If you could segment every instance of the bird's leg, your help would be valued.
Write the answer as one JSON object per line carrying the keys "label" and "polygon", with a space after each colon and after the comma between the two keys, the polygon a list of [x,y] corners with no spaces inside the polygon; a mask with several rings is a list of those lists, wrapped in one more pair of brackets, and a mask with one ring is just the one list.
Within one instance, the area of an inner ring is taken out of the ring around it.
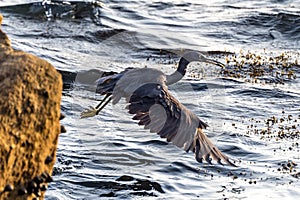
{"label": "bird's leg", "polygon": [[102,104],[102,103],[106,101],[106,100],[110,95],[111,94],[106,94],[106,95],[101,101],[95,108],[98,109]]}
{"label": "bird's leg", "polygon": [[112,100],[111,96],[100,108],[97,108],[96,115],[98,115],[101,110]]}
{"label": "bird's leg", "polygon": [[85,118],[92,117],[98,114],[99,114],[99,113],[108,103],[111,99],[110,97],[108,101],[106,101],[107,99],[110,95],[111,94],[107,94],[95,108],[91,106],[90,105],[90,109],[88,109],[82,112],[80,116],[80,118]]}

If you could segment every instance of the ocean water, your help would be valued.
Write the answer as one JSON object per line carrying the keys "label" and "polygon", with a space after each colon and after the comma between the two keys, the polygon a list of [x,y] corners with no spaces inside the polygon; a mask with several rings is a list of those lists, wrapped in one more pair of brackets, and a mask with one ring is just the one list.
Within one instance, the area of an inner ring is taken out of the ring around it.
{"label": "ocean water", "polygon": [[300,2],[280,0],[250,1],[233,0],[189,1],[184,0],[146,1],[129,0],[125,1],[58,1],[0,0],[0,12],[4,17],[2,28],[10,37],[13,47],[38,55],[53,64],[57,69],[77,73],[93,69],[104,71],[121,71],[128,67],[152,67],[170,73],[174,70],[182,52],[187,49],[197,50],[225,64],[227,68],[223,69],[201,63],[194,63],[189,67],[186,77],[169,88],[173,95],[209,125],[205,132],[218,148],[231,158],[236,160],[237,167],[203,164],[196,162],[192,153],[187,153],[137,125],[125,108],[126,103],[123,101],[116,105],[109,105],[95,118],[80,119],[80,113],[90,106],[95,106],[102,97],[95,93],[93,81],[83,85],[79,76],[70,88],[64,89],[61,107],[62,111],[67,117],[61,121],[68,131],[60,135],[56,162],[53,173],[54,182],[50,184],[46,196],[46,200],[81,199],[252,199],[258,198],[271,199],[297,199],[300,194],[300,152],[299,140],[300,122],[300,65]]}

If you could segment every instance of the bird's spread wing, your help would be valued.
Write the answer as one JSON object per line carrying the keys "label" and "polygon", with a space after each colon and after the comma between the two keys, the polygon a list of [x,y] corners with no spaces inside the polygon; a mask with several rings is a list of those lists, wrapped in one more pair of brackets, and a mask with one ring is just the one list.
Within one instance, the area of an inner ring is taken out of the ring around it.
{"label": "bird's spread wing", "polygon": [[150,132],[155,132],[163,138],[188,152],[190,150],[195,153],[195,157],[198,162],[205,160],[210,163],[211,163],[212,158],[222,165],[222,161],[232,166],[236,166],[216,147],[215,147],[202,130],[207,127],[207,124],[201,121],[195,114],[190,111],[171,95],[165,86],[157,83],[149,83],[143,85],[134,91],[129,100],[129,105],[126,107],[129,109],[129,113],[134,114],[133,120],[139,120],[139,125],[144,125],[145,129],[150,129]]}

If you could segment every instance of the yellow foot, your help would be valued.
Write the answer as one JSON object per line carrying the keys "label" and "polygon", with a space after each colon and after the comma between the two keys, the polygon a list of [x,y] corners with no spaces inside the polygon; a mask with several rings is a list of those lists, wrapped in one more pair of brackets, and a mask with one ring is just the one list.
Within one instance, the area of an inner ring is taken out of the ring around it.
{"label": "yellow foot", "polygon": [[95,116],[97,112],[97,109],[93,108],[95,107],[90,106],[89,105],[90,109],[87,109],[80,114],[80,118],[86,118]]}

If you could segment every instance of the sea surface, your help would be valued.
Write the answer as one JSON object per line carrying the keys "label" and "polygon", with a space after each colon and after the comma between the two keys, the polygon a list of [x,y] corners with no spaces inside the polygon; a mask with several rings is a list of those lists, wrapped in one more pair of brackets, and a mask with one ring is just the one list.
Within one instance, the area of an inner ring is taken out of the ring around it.
{"label": "sea surface", "polygon": [[201,63],[194,63],[189,67],[186,77],[176,84],[169,87],[170,92],[179,100],[210,126],[205,132],[218,148],[235,161],[238,167],[204,164],[197,163],[192,153],[187,153],[137,125],[125,108],[126,104],[123,100],[117,105],[108,105],[98,116],[80,120],[80,113],[90,106],[95,106],[102,97],[95,93],[93,82],[81,82],[79,78],[63,91],[61,106],[62,111],[67,117],[61,121],[68,131],[60,135],[56,161],[53,173],[54,182],[50,183],[45,200],[95,199],[298,199],[300,195],[300,132],[300,7],[300,1],[276,0],[253,1],[247,0],[219,0],[201,1],[173,0],[157,1],[151,0],[56,1],[0,0],[0,12],[4,17],[2,28],[9,36],[15,49],[26,51],[46,59],[58,69],[80,74],[89,70],[110,71],[120,72],[127,67],[152,67],[172,74],[181,55],[186,49],[202,51],[205,55],[226,64],[225,69]]}

